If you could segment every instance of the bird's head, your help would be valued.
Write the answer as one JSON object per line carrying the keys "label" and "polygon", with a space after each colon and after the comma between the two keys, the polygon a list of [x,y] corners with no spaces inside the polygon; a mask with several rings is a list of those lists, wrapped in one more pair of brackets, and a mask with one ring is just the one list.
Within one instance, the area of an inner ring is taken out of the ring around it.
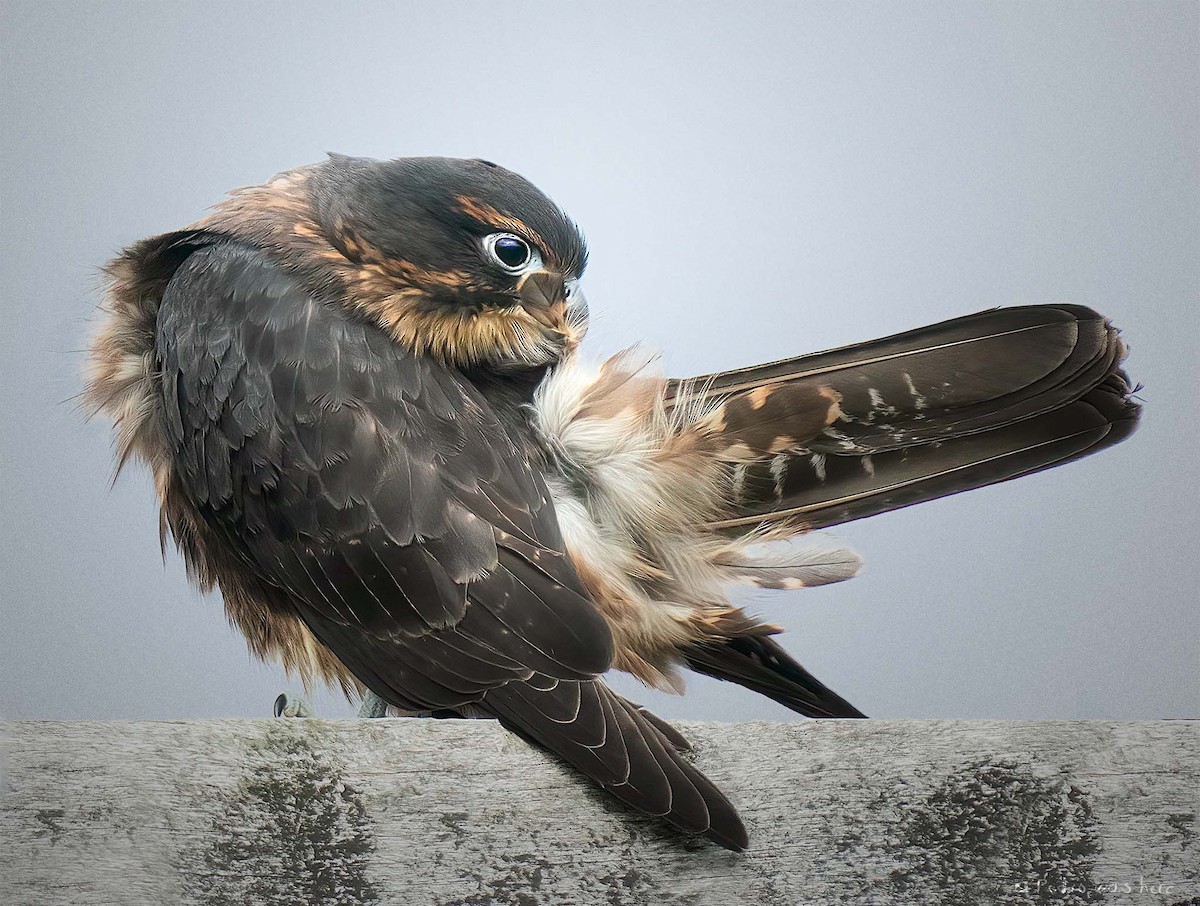
{"label": "bird's head", "polygon": [[314,217],[321,233],[352,266],[347,284],[347,301],[378,319],[402,345],[460,368],[535,369],[553,364],[577,346],[587,328],[587,305],[577,285],[586,262],[586,246],[577,226],[544,194],[519,175],[486,161],[443,158],[413,158],[385,161],[335,156],[311,170],[308,184]]}

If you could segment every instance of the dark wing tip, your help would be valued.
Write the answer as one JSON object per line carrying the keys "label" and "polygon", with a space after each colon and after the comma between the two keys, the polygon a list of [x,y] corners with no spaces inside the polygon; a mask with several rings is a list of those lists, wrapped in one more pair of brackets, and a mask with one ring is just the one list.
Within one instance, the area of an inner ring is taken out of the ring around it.
{"label": "dark wing tip", "polygon": [[730,806],[726,814],[714,809],[714,804],[709,802],[711,824],[710,829],[703,834],[706,838],[729,850],[736,852],[745,852],[749,847],[749,835],[739,815]]}
{"label": "dark wing tip", "polygon": [[634,709],[668,740],[676,751],[683,753],[690,752],[692,747],[689,741],[670,723],[654,714],[643,706],[625,699],[626,704]]}
{"label": "dark wing tip", "polygon": [[600,681],[561,682],[550,688],[538,688],[529,682],[513,682],[487,692],[479,705],[509,729],[556,754],[628,806],[650,816],[659,817],[685,833],[702,835],[728,849],[743,850],[748,846],[748,834],[733,805],[713,783],[680,755],[676,730],[667,735],[656,726],[662,722],[616,695]]}
{"label": "dark wing tip", "polygon": [[721,680],[733,682],[766,696],[792,710],[811,718],[862,719],[868,717],[820,681],[787,653],[776,641],[767,635],[743,635],[719,641],[691,645],[681,650],[690,669]]}

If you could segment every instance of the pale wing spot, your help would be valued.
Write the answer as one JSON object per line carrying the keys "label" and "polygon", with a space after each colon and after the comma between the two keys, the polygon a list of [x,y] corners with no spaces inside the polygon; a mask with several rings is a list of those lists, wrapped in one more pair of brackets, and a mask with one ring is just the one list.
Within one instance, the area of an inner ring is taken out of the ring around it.
{"label": "pale wing spot", "polygon": [[748,398],[753,410],[760,410],[765,404],[770,395],[773,393],[773,388],[767,384],[756,388],[748,393]]}
{"label": "pale wing spot", "polygon": [[831,404],[826,419],[826,426],[831,425],[836,421],[845,417],[840,405],[842,397],[841,393],[829,386],[821,386],[818,391],[821,396],[829,400]]}

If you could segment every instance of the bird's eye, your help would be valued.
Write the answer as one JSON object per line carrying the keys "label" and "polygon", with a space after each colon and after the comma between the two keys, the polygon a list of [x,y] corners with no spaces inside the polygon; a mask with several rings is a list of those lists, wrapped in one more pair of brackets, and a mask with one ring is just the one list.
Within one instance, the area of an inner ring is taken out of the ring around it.
{"label": "bird's eye", "polygon": [[495,257],[505,266],[514,269],[522,267],[528,260],[530,256],[530,249],[524,241],[515,237],[500,237],[493,246]]}
{"label": "bird's eye", "polygon": [[518,236],[508,233],[498,233],[487,236],[484,241],[484,247],[494,262],[510,273],[519,273],[539,267],[541,263],[540,257],[527,241]]}

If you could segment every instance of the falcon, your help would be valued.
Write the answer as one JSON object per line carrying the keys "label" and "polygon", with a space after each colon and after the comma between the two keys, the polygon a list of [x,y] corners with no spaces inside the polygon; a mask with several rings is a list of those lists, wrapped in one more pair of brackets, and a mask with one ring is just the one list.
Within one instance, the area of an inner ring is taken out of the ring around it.
{"label": "falcon", "polygon": [[588,256],[579,230],[555,204],[523,178],[490,162],[427,157],[380,161],[336,155],[238,191],[189,228],[140,241],[111,262],[103,323],[91,347],[86,399],[115,422],[118,468],[132,457],[148,463],[161,506],[161,522],[202,590],[220,589],[228,616],[255,652],[305,679],[377,696],[396,710],[489,718],[556,755],[633,808],[737,851],[748,846],[747,832],[731,802],[686,759],[687,742],[675,728],[608,689],[600,675],[617,668],[658,689],[682,691],[685,669],[739,683],[811,718],[856,718],[864,715],[802,668],[773,638],[779,632],[729,602],[731,583],[795,589],[851,578],[860,563],[854,552],[806,533],[1065,463],[1118,442],[1134,429],[1139,411],[1121,364],[1126,348],[1109,321],[1083,306],[1061,305],[996,309],[830,352],[683,380],[666,378],[637,350],[594,364],[577,353],[589,316],[579,282]]}

